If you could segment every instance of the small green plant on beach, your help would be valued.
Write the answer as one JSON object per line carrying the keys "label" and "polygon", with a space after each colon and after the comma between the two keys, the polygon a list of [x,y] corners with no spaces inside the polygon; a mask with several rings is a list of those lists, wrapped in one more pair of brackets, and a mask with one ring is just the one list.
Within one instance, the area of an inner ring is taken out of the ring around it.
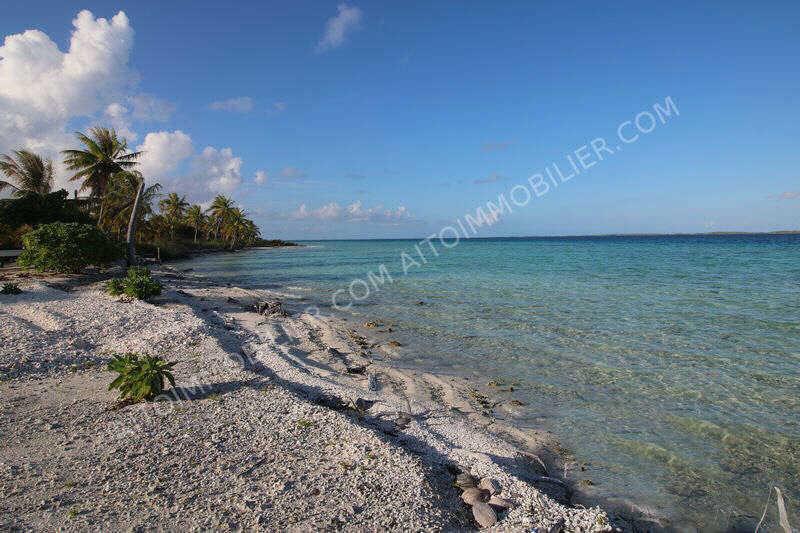
{"label": "small green plant on beach", "polygon": [[13,283],[9,282],[4,284],[0,290],[0,294],[5,295],[11,295],[20,294],[22,291],[17,283]]}
{"label": "small green plant on beach", "polygon": [[129,269],[125,278],[119,279],[119,278],[110,280],[106,285],[106,290],[109,294],[117,296],[122,294],[142,300],[161,294],[162,289],[162,285],[151,277],[150,271],[146,268],[140,267],[134,267]]}
{"label": "small green plant on beach", "polygon": [[116,355],[108,365],[108,369],[120,374],[109,386],[109,390],[118,389],[120,393],[120,399],[135,402],[146,400],[152,400],[163,392],[166,380],[175,387],[175,380],[171,369],[176,363],[167,361],[161,358],[148,355],[140,355],[133,352],[121,355]]}

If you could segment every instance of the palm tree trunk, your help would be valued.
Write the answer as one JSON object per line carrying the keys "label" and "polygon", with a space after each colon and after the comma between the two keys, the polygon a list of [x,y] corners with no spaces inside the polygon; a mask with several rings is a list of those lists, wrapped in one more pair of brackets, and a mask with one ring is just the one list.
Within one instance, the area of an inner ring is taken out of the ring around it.
{"label": "palm tree trunk", "polygon": [[131,266],[136,264],[135,238],[137,214],[144,187],[144,179],[142,179],[138,187],[128,226],[127,237],[127,265]]}
{"label": "palm tree trunk", "polygon": [[194,231],[194,244],[198,243],[197,242],[197,238],[198,230],[197,226],[195,226]]}

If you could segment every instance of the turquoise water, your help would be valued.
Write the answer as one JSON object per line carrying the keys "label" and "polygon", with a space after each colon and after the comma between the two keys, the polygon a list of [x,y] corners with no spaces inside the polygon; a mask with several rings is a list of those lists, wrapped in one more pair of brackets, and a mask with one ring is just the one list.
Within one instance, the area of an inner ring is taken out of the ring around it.
{"label": "turquoise water", "polygon": [[[354,293],[360,297],[369,285],[371,294],[347,311],[361,318],[396,323],[394,338],[406,345],[395,363],[406,367],[516,382],[514,397],[527,403],[514,425],[549,428],[589,469],[579,474],[593,481],[592,493],[600,497],[626,497],[670,513],[677,525],[694,525],[703,530],[752,530],[772,484],[784,489],[791,513],[800,505],[800,235],[493,239],[463,241],[449,250],[436,243],[437,257],[427,245],[419,247],[428,262],[424,264],[412,241],[333,241],[306,243],[304,248],[256,250],[239,254],[208,256],[190,261],[196,271],[259,287],[289,287],[316,300],[325,313],[336,290],[341,304],[349,303],[348,287],[355,278]],[[367,273],[385,264],[394,281],[383,285],[369,282]],[[419,263],[403,275],[400,253],[404,250]]]}

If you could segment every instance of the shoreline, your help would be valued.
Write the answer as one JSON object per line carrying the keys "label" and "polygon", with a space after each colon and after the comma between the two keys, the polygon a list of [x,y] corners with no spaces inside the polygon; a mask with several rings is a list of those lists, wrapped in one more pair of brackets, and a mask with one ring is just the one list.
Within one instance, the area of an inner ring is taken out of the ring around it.
{"label": "shoreline", "polygon": [[[149,303],[122,304],[99,291],[96,277],[88,284],[67,280],[70,291],[113,308],[120,305],[146,312],[161,309],[171,312],[176,329],[187,317],[200,318],[200,328],[224,331],[225,343],[216,337],[216,344],[230,344],[227,355],[238,354],[237,371],[250,380],[266,378],[295,397],[295,402],[322,408],[329,415],[343,416],[345,424],[379,436],[383,446],[420,458],[425,469],[432,472],[433,485],[446,494],[423,498],[429,505],[436,499],[442,527],[476,527],[453,487],[453,472],[460,469],[499,481],[503,496],[514,502],[514,509],[500,513],[498,528],[552,527],[562,519],[567,528],[582,531],[608,531],[608,523],[627,530],[642,518],[641,513],[614,509],[612,518],[598,508],[573,508],[561,503],[589,503],[577,494],[577,487],[565,487],[556,472],[563,467],[563,452],[550,434],[517,430],[481,414],[479,404],[489,400],[479,391],[470,399],[455,377],[429,374],[417,375],[392,367],[387,347],[377,345],[367,328],[354,327],[340,318],[299,314],[296,303],[280,298],[290,316],[265,317],[252,311],[253,302],[277,300],[273,291],[234,287],[211,279],[187,274],[165,264],[153,272],[165,283],[165,294]],[[190,392],[180,365],[176,366],[177,395],[185,394],[191,401],[197,390]],[[361,399],[377,402],[364,412],[355,412],[350,405]],[[80,368],[88,362],[99,358],[84,353],[69,360]],[[38,290],[61,291],[24,277],[22,281]],[[398,527],[419,528],[422,523],[410,515]],[[23,370],[21,377],[3,381],[2,390],[7,393],[8,384],[30,379]],[[33,313],[40,307],[21,304],[22,314]],[[147,410],[151,406],[129,406],[117,412]],[[35,374],[37,380],[59,379],[60,371],[53,376]],[[259,403],[249,405],[242,416],[253,414]],[[149,339],[158,333],[144,329],[139,333]],[[183,343],[191,340],[179,335],[169,341]],[[220,393],[199,390],[206,398]],[[239,393],[237,389],[224,392],[226,398]],[[70,342],[79,346],[87,340],[74,339]],[[53,304],[64,314],[60,299]],[[146,341],[142,351],[154,350]],[[188,401],[192,407],[208,402]],[[26,292],[14,299],[24,302]],[[203,360],[209,357],[208,353],[195,356]],[[162,354],[170,360],[183,358]],[[4,372],[8,355],[3,353]],[[652,528],[652,515],[645,520]],[[174,401],[182,408],[187,402]],[[64,288],[58,281],[51,285]]]}

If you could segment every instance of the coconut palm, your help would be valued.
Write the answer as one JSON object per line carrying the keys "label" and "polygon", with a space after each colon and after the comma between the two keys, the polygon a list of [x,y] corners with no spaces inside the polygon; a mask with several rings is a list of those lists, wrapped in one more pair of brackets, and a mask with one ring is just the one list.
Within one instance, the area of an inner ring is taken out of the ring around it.
{"label": "coconut palm", "polygon": [[174,241],[175,235],[175,228],[183,219],[190,204],[186,200],[186,199],[173,192],[159,202],[159,207],[162,213],[169,223],[171,237]]}
{"label": "coconut palm", "polygon": [[257,227],[251,220],[247,218],[247,213],[239,208],[233,208],[229,213],[221,228],[222,235],[230,244],[230,248],[235,248],[238,244],[247,243],[251,243],[257,239],[260,233]]}
{"label": "coconut palm", "polygon": [[196,245],[197,239],[198,232],[203,225],[206,217],[204,215],[201,206],[195,204],[188,208],[185,219],[187,225],[194,229],[194,238],[193,240]]}
{"label": "coconut palm", "polygon": [[132,152],[128,150],[127,142],[124,138],[118,137],[114,129],[95,127],[90,130],[89,136],[80,132],[75,133],[78,139],[84,146],[85,150],[63,150],[64,163],[69,170],[76,171],[70,179],[74,181],[82,180],[80,191],[89,190],[92,197],[100,200],[100,212],[98,218],[98,224],[102,221],[104,213],[104,197],[112,176],[120,172],[133,170],[136,165],[136,161],[142,152]]}
{"label": "coconut palm", "polygon": [[218,239],[222,225],[230,215],[235,206],[235,202],[229,198],[222,195],[217,195],[212,202],[207,212],[210,213],[213,221],[214,239]]}
{"label": "coconut palm", "polygon": [[[141,173],[134,171],[115,174],[109,182],[105,200],[106,206],[102,225],[110,231],[120,236],[129,223],[136,195],[143,179]],[[153,203],[162,188],[159,184],[154,184],[143,189],[139,205],[137,211],[136,222],[140,223],[153,213]]]}
{"label": "coconut palm", "polygon": [[12,195],[19,198],[31,194],[43,195],[51,192],[54,176],[52,161],[27,150],[14,150],[11,155],[0,154],[0,171],[17,184],[0,180],[0,191],[9,188],[14,189]]}

